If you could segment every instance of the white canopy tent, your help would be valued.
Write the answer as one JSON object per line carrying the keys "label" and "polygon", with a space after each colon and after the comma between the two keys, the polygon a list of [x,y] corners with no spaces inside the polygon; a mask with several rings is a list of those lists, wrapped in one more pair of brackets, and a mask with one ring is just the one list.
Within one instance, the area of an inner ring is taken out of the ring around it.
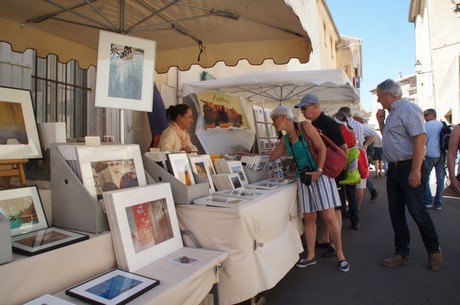
{"label": "white canopy tent", "polygon": [[[287,72],[260,72],[226,78],[197,82],[185,83],[183,87],[183,96],[185,104],[193,101],[198,112],[196,123],[195,133],[207,153],[231,153],[233,148],[235,151],[248,150],[252,147],[255,137],[255,125],[253,120],[252,105],[256,104],[271,109],[281,104],[292,106],[299,102],[302,96],[308,93],[313,93],[317,95],[326,114],[333,115],[341,106],[349,106],[353,112],[363,112],[359,102],[359,96],[345,73],[340,69],[297,71]],[[244,108],[251,128],[247,130],[234,130],[230,131],[206,129],[198,104],[197,94],[210,91],[218,91],[239,97]],[[299,120],[303,119],[299,111],[294,111]]]}
{"label": "white canopy tent", "polygon": [[187,96],[193,93],[197,94],[204,91],[218,91],[241,97],[257,104],[262,103],[266,106],[271,107],[276,106],[281,104],[292,105],[296,104],[305,94],[310,93],[316,94],[320,100],[324,111],[330,115],[334,113],[342,106],[348,106],[354,111],[363,111],[359,101],[359,97],[351,82],[342,69],[330,69],[328,70],[315,70],[299,71],[277,72],[258,72],[239,76],[196,82],[187,83],[183,85],[183,97]]}

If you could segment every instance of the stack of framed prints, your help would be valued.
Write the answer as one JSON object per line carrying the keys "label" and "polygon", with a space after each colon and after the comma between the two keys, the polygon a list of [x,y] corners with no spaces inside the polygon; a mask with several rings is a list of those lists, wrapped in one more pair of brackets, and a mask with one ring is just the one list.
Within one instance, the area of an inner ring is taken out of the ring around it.
{"label": "stack of framed prints", "polygon": [[31,256],[69,245],[90,238],[86,235],[54,227],[49,227],[46,218],[36,185],[12,189],[0,190],[0,211],[10,220],[13,251],[24,255]]}
{"label": "stack of framed prints", "polygon": [[158,285],[161,283],[157,280],[118,269],[114,269],[104,274],[66,290],[65,293],[68,295],[92,304],[113,305],[118,305],[125,304]]}
{"label": "stack of framed prints", "polygon": [[240,176],[236,173],[233,173],[229,174],[220,174],[214,175],[212,176],[212,180],[215,186],[218,191],[227,190],[231,190],[242,189],[244,188],[240,179]]}
{"label": "stack of framed prints", "polygon": [[289,180],[283,179],[279,179],[272,178],[260,181],[247,185],[246,188],[253,189],[267,190],[271,190],[279,188],[289,183]]}
{"label": "stack of framed prints", "polygon": [[216,196],[225,196],[234,198],[238,198],[247,200],[251,200],[262,196],[266,194],[261,191],[256,191],[248,189],[239,189],[237,190],[226,190],[220,191],[215,193]]}
{"label": "stack of framed prints", "polygon": [[102,199],[102,193],[106,191],[114,190],[146,185],[146,179],[140,151],[139,145],[100,145],[96,146],[76,146],[78,160],[80,168],[82,182],[89,193],[96,200]]}
{"label": "stack of framed prints", "polygon": [[72,303],[49,294],[47,294],[42,296],[28,302],[23,305],[41,305],[45,304],[54,305],[74,305],[74,303]]}
{"label": "stack of framed prints", "polygon": [[176,177],[180,181],[184,184],[188,186],[195,184],[195,182],[192,171],[187,154],[185,153],[169,153],[167,156],[167,165],[170,173]]}
{"label": "stack of framed prints", "polygon": [[159,183],[140,187],[104,192],[103,196],[105,203],[117,261],[119,268],[128,271],[135,271],[183,247],[176,213],[169,183]]}
{"label": "stack of framed prints", "polygon": [[215,194],[194,200],[194,203],[198,205],[202,205],[220,207],[226,207],[228,208],[233,207],[237,207],[249,202],[251,201],[249,200],[239,198],[224,196],[220,196]]}
{"label": "stack of framed prints", "polygon": [[248,179],[246,176],[243,166],[241,161],[227,161],[227,165],[231,173],[237,173],[243,186],[249,184]]}

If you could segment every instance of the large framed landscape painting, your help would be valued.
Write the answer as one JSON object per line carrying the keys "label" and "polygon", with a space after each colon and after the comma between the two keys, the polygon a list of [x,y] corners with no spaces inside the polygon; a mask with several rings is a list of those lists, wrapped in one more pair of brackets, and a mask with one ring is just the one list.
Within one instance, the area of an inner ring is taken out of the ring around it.
{"label": "large framed landscape painting", "polygon": [[27,159],[42,158],[42,152],[32,103],[31,94],[29,90],[18,89],[5,87],[0,87],[0,160],[21,159]]}
{"label": "large framed landscape painting", "polygon": [[154,73],[155,65],[156,45],[155,41],[104,31],[99,31],[98,58],[98,64],[96,84],[95,106],[100,107],[152,112],[154,85]]}
{"label": "large framed landscape painting", "polygon": [[171,189],[169,183],[158,183],[139,187],[109,192],[105,192],[103,196],[106,208],[117,260],[119,267],[128,271],[135,271],[183,247],[178,221],[174,205]]}

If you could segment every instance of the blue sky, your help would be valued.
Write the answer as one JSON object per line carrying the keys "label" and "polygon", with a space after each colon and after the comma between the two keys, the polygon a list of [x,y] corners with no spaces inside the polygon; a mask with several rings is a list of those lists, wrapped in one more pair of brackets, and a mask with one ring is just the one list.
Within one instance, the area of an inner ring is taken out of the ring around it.
{"label": "blue sky", "polygon": [[373,89],[382,81],[388,78],[396,79],[400,77],[400,72],[403,77],[415,73],[415,39],[414,24],[408,22],[410,0],[387,0],[383,1],[363,0],[326,0],[337,28],[340,34],[362,39],[362,51],[363,79],[361,85],[361,102],[366,110],[371,111],[371,95],[369,91]]}

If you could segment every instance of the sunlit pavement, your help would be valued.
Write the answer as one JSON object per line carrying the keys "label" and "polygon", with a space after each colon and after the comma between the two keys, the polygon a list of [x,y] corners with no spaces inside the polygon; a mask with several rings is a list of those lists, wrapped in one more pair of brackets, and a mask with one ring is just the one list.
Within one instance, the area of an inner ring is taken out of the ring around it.
{"label": "sunlit pavement", "polygon": [[[348,218],[343,218],[343,227],[342,236],[345,255],[351,266],[350,272],[345,273],[338,270],[337,260],[333,258],[321,258],[322,249],[316,250],[317,264],[303,268],[293,267],[284,278],[273,288],[258,295],[255,299],[265,298],[265,304],[289,305],[294,304],[369,305],[410,304],[443,305],[460,304],[460,199],[444,199],[441,211],[429,210],[438,233],[444,256],[444,268],[437,272],[431,272],[428,267],[428,257],[416,225],[410,216],[406,213],[411,234],[411,264],[395,268],[385,268],[380,265],[382,260],[393,255],[393,234],[387,206],[387,199],[385,187],[385,177],[375,179],[372,171],[371,177],[379,193],[377,200],[370,201],[370,193],[366,190],[360,214],[360,230],[353,230],[349,228],[350,223]],[[240,305],[251,304],[248,300]]]}

